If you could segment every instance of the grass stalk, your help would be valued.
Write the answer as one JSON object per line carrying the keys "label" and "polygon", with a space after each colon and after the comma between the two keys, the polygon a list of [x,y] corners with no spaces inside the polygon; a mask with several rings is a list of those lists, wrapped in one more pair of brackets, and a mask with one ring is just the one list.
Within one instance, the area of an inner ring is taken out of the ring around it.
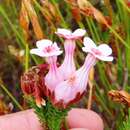
{"label": "grass stalk", "polygon": [[0,84],[1,88],[5,91],[8,96],[10,97],[15,104],[20,110],[25,110],[23,108],[15,98],[9,91],[6,87],[7,86],[4,86],[1,82]]}
{"label": "grass stalk", "polygon": [[63,17],[61,12],[58,6],[56,1],[55,0],[51,0],[51,1],[55,7],[57,11],[57,13],[58,13],[60,17],[62,22],[62,26],[65,28],[68,28],[68,26],[64,19],[64,17]]}
{"label": "grass stalk", "polygon": [[29,46],[30,45],[26,44],[25,55],[25,72],[27,72],[29,67]]}
{"label": "grass stalk", "polygon": [[118,33],[109,25],[106,26],[110,29],[110,30],[120,41],[120,42],[128,48],[130,49],[130,46],[125,42],[127,41],[124,41]]}

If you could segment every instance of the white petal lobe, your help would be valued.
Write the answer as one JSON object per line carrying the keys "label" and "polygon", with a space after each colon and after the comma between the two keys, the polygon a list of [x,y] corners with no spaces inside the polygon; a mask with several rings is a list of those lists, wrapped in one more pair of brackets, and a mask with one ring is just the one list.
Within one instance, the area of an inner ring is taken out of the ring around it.
{"label": "white petal lobe", "polygon": [[104,56],[108,56],[112,54],[112,49],[106,44],[102,44],[98,46],[98,50],[101,51]]}
{"label": "white petal lobe", "polygon": [[59,34],[66,35],[70,35],[72,32],[70,30],[66,29],[58,28],[56,33]]}
{"label": "white petal lobe", "polygon": [[83,41],[84,46],[90,49],[93,48],[97,47],[96,46],[96,45],[89,37],[85,37]]}
{"label": "white petal lobe", "polygon": [[40,48],[44,48],[48,46],[51,46],[52,45],[52,41],[47,39],[44,39],[36,42],[36,46],[40,49]]}
{"label": "white petal lobe", "polygon": [[71,34],[74,36],[81,37],[85,35],[86,31],[87,30],[81,29],[77,29]]}

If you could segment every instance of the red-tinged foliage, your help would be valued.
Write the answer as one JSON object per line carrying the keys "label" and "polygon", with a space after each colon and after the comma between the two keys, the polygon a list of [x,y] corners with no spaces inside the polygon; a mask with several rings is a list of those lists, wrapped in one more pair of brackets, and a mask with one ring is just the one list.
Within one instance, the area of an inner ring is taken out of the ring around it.
{"label": "red-tinged foliage", "polygon": [[46,72],[47,68],[47,67],[46,63],[45,65],[41,65],[32,67],[28,72],[24,73],[22,77],[21,78],[21,87],[24,93],[24,94],[29,95],[31,95],[35,97],[36,101],[42,101],[42,98],[44,98],[46,93],[45,90],[44,76]]}

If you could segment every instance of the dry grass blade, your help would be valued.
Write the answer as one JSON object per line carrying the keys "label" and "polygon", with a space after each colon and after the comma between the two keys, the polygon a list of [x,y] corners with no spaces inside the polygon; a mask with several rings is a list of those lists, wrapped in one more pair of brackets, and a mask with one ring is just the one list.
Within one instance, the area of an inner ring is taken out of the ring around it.
{"label": "dry grass blade", "polygon": [[127,92],[123,90],[111,90],[111,92],[110,90],[108,94],[110,98],[114,101],[119,103],[123,103],[123,104],[128,106],[129,108],[130,106],[130,94]]}
{"label": "dry grass blade", "polygon": [[113,19],[113,11],[112,6],[110,0],[104,0],[104,3],[107,9],[111,19],[112,17]]}
{"label": "dry grass blade", "polygon": [[92,68],[89,74],[88,85],[89,83],[89,95],[88,104],[87,108],[90,109],[91,109],[92,101],[92,97],[93,87],[94,73],[94,68]]}
{"label": "dry grass blade", "polygon": [[41,1],[42,3],[42,12],[44,16],[51,25],[54,25],[54,23],[58,24],[62,21],[61,20],[60,16],[59,16],[55,6],[50,2],[47,0]]}
{"label": "dry grass blade", "polygon": [[78,22],[79,21],[80,23],[81,19],[80,10],[78,6],[79,5],[77,5],[75,0],[64,0],[68,3],[66,4],[69,4],[71,8],[71,12],[74,19]]}
{"label": "dry grass blade", "polygon": [[104,25],[108,26],[109,25],[109,21],[107,21],[107,20],[100,11],[93,6],[89,1],[85,0],[78,0],[77,3],[80,9],[81,9],[81,13],[87,16],[91,16],[92,18],[96,19],[97,22]]}
{"label": "dry grass blade", "polygon": [[50,14],[48,10],[47,11],[45,7],[44,9],[44,5],[42,8],[42,12],[41,10],[42,14],[49,24],[52,25],[53,24],[52,20],[52,16]]}
{"label": "dry grass blade", "polygon": [[32,24],[34,32],[37,38],[37,39],[41,39],[45,37],[45,36],[42,31],[41,27],[39,23],[37,15],[32,5],[31,0],[23,0],[24,5],[27,11]]}
{"label": "dry grass blade", "polygon": [[29,19],[27,11],[23,3],[23,2],[22,0],[21,8],[19,21],[22,28],[23,28],[26,41],[29,37]]}

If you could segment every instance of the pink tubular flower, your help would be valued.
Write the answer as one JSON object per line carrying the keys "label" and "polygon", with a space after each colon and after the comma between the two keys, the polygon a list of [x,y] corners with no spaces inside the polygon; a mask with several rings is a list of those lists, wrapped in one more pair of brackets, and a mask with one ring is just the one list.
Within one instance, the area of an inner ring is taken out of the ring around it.
{"label": "pink tubular flower", "polygon": [[61,54],[62,52],[59,47],[58,47],[56,42],[53,43],[55,44],[51,43],[53,42],[47,39],[42,39],[44,40],[37,41],[36,44],[37,48],[33,49],[31,49],[30,53],[33,54],[35,54],[41,57],[46,57],[57,56]]}
{"label": "pink tubular flower", "polygon": [[48,62],[49,66],[49,72],[46,74],[45,79],[45,84],[51,93],[53,91],[55,87],[62,79],[59,72],[57,68],[56,61],[57,63],[57,56],[61,54],[62,52],[59,47],[58,47],[56,43],[53,44],[52,41],[45,39],[46,40],[41,40],[36,43],[36,44],[38,48],[34,49],[33,48],[30,52],[33,54],[35,54],[42,57],[46,57],[46,61]]}
{"label": "pink tubular flower", "polygon": [[55,91],[55,97],[56,103],[61,102],[65,106],[71,102],[74,102],[80,99],[85,91],[87,86],[87,84],[89,73],[91,69],[96,63],[97,60],[110,61],[114,60],[113,59],[113,57],[109,55],[113,52],[112,51],[111,49],[108,45],[104,44],[101,45],[97,47],[91,39],[87,37],[84,38],[84,43],[85,47],[83,47],[83,51],[90,53],[86,56],[86,57],[85,61],[82,67],[73,74],[70,78],[65,81],[62,82],[56,86]]}
{"label": "pink tubular flower", "polygon": [[78,29],[73,32],[73,34],[70,30],[64,29],[57,29],[57,30],[56,34],[66,39],[64,44],[65,52],[65,56],[64,60],[62,64],[59,68],[59,70],[64,79],[65,80],[75,72],[76,68],[75,69],[74,56],[75,44],[75,40],[80,38],[85,35],[86,31],[82,29]]}
{"label": "pink tubular flower", "polygon": [[[102,44],[98,46],[96,46],[94,42],[88,37],[85,37],[83,42],[84,46],[82,49],[85,52],[89,54],[86,56],[84,64],[76,71],[74,60],[75,40],[81,37],[85,34],[85,30],[79,29],[78,29],[72,33],[70,30],[62,29],[58,29],[56,33],[57,34],[65,38],[65,44],[64,42],[65,52],[65,58],[62,65],[61,65],[58,69],[56,64],[57,62],[57,56],[61,54],[62,52],[56,43],[52,43],[52,41],[45,39],[46,40],[41,40],[36,43],[37,47],[37,48],[31,50],[31,53],[42,57],[46,57],[46,60],[49,65],[49,70],[45,77],[45,79],[43,75],[45,94],[45,96],[49,97],[52,103],[57,106],[66,107],[70,104],[79,101],[83,95],[86,90],[89,73],[91,69],[96,63],[99,60],[108,61],[112,61],[113,57],[111,56],[112,52],[111,48],[106,44]],[[32,81],[29,85],[29,90],[25,82],[23,85],[23,90],[27,92],[28,93],[32,92],[32,91],[36,93],[35,95],[37,103],[40,107],[41,102],[44,104],[40,95],[41,94],[39,90],[41,90],[41,80],[40,78],[40,83],[39,87],[40,89],[36,89],[36,85],[34,86],[32,85]]]}
{"label": "pink tubular flower", "polygon": [[82,48],[84,52],[89,52],[90,53],[96,58],[100,60],[107,61],[112,61],[113,59],[113,57],[109,55],[113,54],[112,53],[112,49],[106,44],[102,44],[97,47],[93,41],[88,37],[85,37],[84,40],[84,46],[86,46]]}
{"label": "pink tubular flower", "polygon": [[90,69],[94,66],[96,62],[96,58],[94,57],[92,56],[94,55],[88,54],[82,67],[73,74],[72,77],[71,77],[65,81],[64,81],[56,86],[55,91],[55,98],[56,102],[63,102],[62,105],[63,103],[66,107],[70,102],[74,102],[80,99],[85,91],[86,89],[88,77]]}
{"label": "pink tubular flower", "polygon": [[81,94],[85,91],[87,84],[88,76],[91,69],[96,63],[97,60],[108,61],[112,61],[113,59],[113,57],[109,55],[113,54],[112,53],[112,49],[106,44],[102,44],[97,47],[93,41],[88,37],[86,37],[85,36],[84,41],[83,43],[85,47],[82,48],[84,52],[88,52],[89,53],[86,57],[85,61],[82,67],[78,70],[77,70],[76,74],[77,78],[76,85],[77,83],[77,87],[74,88],[75,91],[80,93]]}

